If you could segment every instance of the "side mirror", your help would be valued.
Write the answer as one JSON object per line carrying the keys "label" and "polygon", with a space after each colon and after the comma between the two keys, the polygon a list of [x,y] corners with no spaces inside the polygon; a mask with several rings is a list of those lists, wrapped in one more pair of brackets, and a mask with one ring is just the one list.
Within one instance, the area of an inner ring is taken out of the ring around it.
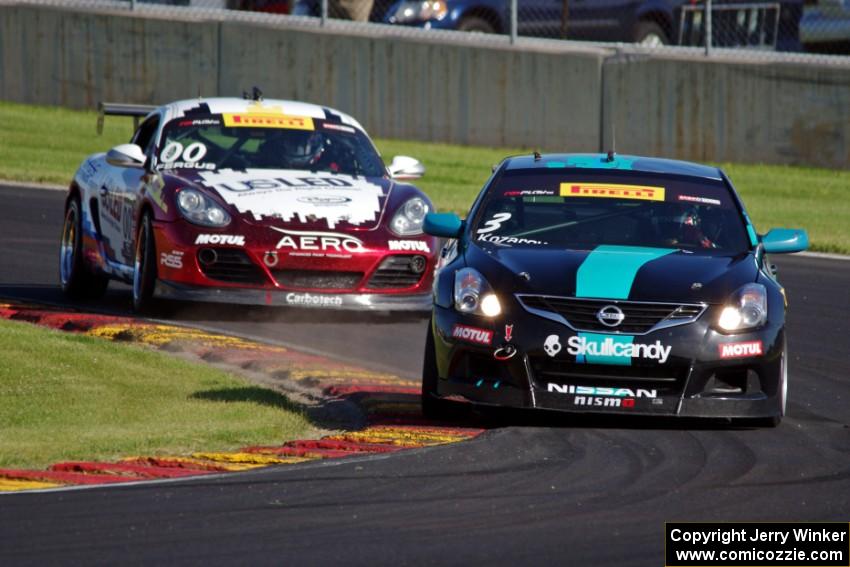
{"label": "side mirror", "polygon": [[447,238],[458,238],[462,232],[463,226],[462,220],[455,213],[428,213],[425,217],[423,227],[424,232],[430,235]]}
{"label": "side mirror", "polygon": [[121,144],[109,150],[106,155],[106,160],[109,164],[117,167],[132,168],[143,168],[146,158],[142,149],[137,144]]}
{"label": "side mirror", "polygon": [[390,164],[387,168],[389,174],[391,178],[399,180],[409,180],[421,178],[425,173],[425,166],[415,158],[407,156],[395,156]]}
{"label": "side mirror", "polygon": [[808,248],[808,236],[805,230],[780,228],[775,228],[770,230],[767,234],[763,235],[761,241],[766,253],[792,253],[804,251]]}

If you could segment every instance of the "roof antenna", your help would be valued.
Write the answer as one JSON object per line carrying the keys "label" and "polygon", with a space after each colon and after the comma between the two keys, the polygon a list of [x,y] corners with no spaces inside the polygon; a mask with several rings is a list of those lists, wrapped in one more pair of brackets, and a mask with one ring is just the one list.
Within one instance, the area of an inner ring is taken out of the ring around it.
{"label": "roof antenna", "polygon": [[244,90],[242,95],[243,99],[247,100],[251,100],[259,102],[263,100],[263,94],[259,87],[253,86],[250,94]]}
{"label": "roof antenna", "polygon": [[537,152],[536,149],[533,153],[534,161],[538,161],[542,159],[542,157],[538,150]]}
{"label": "roof antenna", "polygon": [[609,164],[614,161],[616,153],[616,125],[612,120],[612,148],[608,151],[606,160]]}

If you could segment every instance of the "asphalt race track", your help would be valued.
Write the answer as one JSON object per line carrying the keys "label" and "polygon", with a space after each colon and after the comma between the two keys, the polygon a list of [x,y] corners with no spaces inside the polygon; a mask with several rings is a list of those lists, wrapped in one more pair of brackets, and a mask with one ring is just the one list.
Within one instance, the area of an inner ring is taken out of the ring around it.
{"label": "asphalt race track", "polygon": [[[790,256],[776,260],[791,303],[788,326],[790,354],[789,414],[778,429],[734,429],[716,425],[634,419],[608,420],[508,414],[498,421],[498,426],[472,441],[382,457],[289,466],[188,481],[0,496],[0,563],[9,564],[136,562],[322,564],[330,561],[348,564],[525,564],[582,562],[589,565],[661,565],[664,521],[850,521],[850,388],[850,262]],[[320,317],[282,310],[233,310],[199,305],[176,313],[176,321],[223,329],[321,351],[415,379],[419,370],[425,321],[416,319],[398,322],[378,317]],[[0,296],[61,303],[56,276],[63,192],[0,188]],[[102,309],[126,314],[130,300],[127,287],[113,286]]]}

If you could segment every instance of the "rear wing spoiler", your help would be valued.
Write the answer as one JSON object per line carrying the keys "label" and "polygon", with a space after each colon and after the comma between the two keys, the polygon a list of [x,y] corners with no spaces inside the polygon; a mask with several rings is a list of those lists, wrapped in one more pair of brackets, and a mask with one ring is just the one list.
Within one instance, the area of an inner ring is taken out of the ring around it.
{"label": "rear wing spoiler", "polygon": [[102,135],[104,120],[105,116],[118,116],[133,117],[134,123],[134,130],[137,129],[141,118],[146,116],[155,110],[158,106],[133,104],[118,103],[100,102],[98,106],[97,135]]}

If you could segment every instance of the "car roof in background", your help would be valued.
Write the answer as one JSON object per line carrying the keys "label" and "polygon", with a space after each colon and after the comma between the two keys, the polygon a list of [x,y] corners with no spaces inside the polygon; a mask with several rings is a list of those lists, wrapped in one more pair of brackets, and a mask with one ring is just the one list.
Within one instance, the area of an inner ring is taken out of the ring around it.
{"label": "car roof in background", "polygon": [[609,154],[538,154],[509,157],[505,166],[507,170],[534,169],[583,169],[623,171],[629,171],[697,177],[715,180],[722,180],[721,171],[715,167],[684,161],[628,155],[613,154],[609,159]]}
{"label": "car roof in background", "polygon": [[178,118],[194,113],[208,113],[213,114],[232,113],[277,114],[292,116],[307,117],[341,123],[363,130],[359,122],[349,115],[328,107],[297,101],[274,99],[265,99],[258,101],[234,97],[221,97],[219,98],[199,98],[176,101],[165,105],[171,119]]}

